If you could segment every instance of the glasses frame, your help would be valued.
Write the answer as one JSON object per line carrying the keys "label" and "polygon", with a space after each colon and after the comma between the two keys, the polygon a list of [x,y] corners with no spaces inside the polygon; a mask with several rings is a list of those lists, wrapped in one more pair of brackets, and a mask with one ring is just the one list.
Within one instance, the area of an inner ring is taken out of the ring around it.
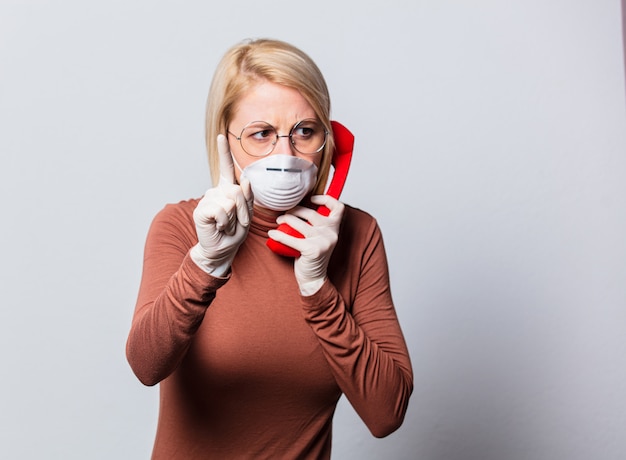
{"label": "glasses frame", "polygon": [[[280,138],[284,138],[288,137],[290,145],[299,153],[303,155],[313,156],[318,154],[325,148],[328,138],[329,131],[324,127],[324,139],[322,144],[318,149],[313,152],[303,152],[298,149],[293,138],[294,131],[304,122],[314,122],[324,126],[319,120],[312,118],[306,118],[295,123],[290,130],[288,135],[280,135],[275,127],[270,123],[260,120],[251,121],[243,127],[239,136],[236,135],[229,130],[226,132],[238,140],[243,151],[248,155],[255,158],[265,157],[271,154],[275,148]],[[272,128],[276,133],[276,139],[271,144],[270,150],[263,154],[259,155],[255,155],[248,152],[245,148],[242,140],[244,131],[251,125],[256,123],[262,123]]]}

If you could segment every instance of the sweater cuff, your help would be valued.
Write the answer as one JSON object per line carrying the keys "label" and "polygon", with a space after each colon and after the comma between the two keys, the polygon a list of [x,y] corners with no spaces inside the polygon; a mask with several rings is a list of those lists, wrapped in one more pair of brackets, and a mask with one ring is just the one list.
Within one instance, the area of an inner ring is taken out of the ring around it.
{"label": "sweater cuff", "polygon": [[202,255],[199,243],[190,249],[188,254],[195,264],[205,272],[217,278],[224,278],[228,273],[230,269],[232,258],[228,258],[220,262],[215,261],[208,259]]}
{"label": "sweater cuff", "polygon": [[313,295],[317,293],[324,283],[327,278],[323,278],[310,281],[299,283],[299,289],[302,296],[309,296]]}
{"label": "sweater cuff", "polygon": [[194,262],[189,253],[188,253],[183,260],[181,267],[182,272],[184,273],[185,278],[187,278],[192,286],[201,286],[205,295],[211,295],[227,282],[230,278],[231,274],[229,273],[223,277],[218,277],[207,273]]}
{"label": "sweater cuff", "polygon": [[301,300],[305,311],[315,313],[315,312],[324,310],[335,303],[336,303],[336,298],[339,294],[334,286],[327,277],[325,279],[320,287],[313,295],[307,295],[301,294]]}

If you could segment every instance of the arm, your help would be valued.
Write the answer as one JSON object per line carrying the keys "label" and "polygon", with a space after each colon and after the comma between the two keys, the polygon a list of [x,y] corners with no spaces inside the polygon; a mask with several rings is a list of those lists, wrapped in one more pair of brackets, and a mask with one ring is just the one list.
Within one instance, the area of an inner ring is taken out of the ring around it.
{"label": "arm", "polygon": [[[298,238],[276,230],[269,231],[270,237],[301,252],[294,262],[294,273],[300,289],[305,319],[317,336],[330,367],[338,384],[373,434],[378,437],[387,436],[402,424],[413,387],[413,377],[407,348],[397,319],[390,292],[388,268],[381,232],[374,219],[353,213],[351,218],[343,219],[345,205],[327,195],[310,197],[314,204],[327,206],[331,212],[326,217],[309,208],[298,207],[277,219],[278,224],[286,223],[304,237]],[[342,244],[336,247],[340,230]],[[348,307],[342,295],[350,297]],[[341,293],[330,279],[339,284]]]}
{"label": "arm", "polygon": [[340,387],[357,412],[373,434],[378,437],[383,437],[393,432],[402,424],[413,387],[413,377],[409,355],[391,298],[387,263],[381,232],[373,220],[368,233],[368,239],[360,263],[351,256],[347,265],[345,258],[340,265],[344,267],[354,264],[358,266],[357,281],[358,287],[350,310],[346,305],[341,295],[328,279],[319,291],[310,296],[302,296],[305,318],[317,336],[330,367]]}
{"label": "arm", "polygon": [[218,134],[217,144],[220,161],[220,180],[218,186],[208,190],[193,211],[193,221],[190,213],[182,209],[190,203],[167,207],[155,218],[149,233],[145,249],[143,277],[131,329],[127,343],[127,358],[134,372],[145,385],[155,385],[174,371],[186,353],[195,333],[202,322],[206,310],[214,298],[216,290],[228,280],[221,277],[230,272],[230,266],[240,245],[246,238],[252,213],[253,200],[250,183],[236,184],[233,163],[226,138]]}
{"label": "arm", "polygon": [[147,385],[153,385],[161,381],[174,371],[184,356],[195,333],[202,321],[207,308],[213,299],[218,288],[225,283],[226,279],[216,278],[204,272],[190,259],[189,250],[196,242],[192,222],[180,207],[168,206],[156,216],[150,228],[145,247],[143,273],[138,298],[126,347],[127,358],[131,367],[141,382]]}

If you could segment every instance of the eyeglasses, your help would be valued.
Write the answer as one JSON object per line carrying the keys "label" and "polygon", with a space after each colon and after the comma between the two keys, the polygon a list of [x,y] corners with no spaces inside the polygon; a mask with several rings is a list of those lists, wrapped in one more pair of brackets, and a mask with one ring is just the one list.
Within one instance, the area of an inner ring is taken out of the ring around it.
{"label": "eyeglasses", "polygon": [[261,157],[269,155],[273,150],[281,137],[288,137],[290,143],[297,152],[306,155],[313,155],[319,153],[324,147],[326,143],[328,133],[321,122],[315,119],[304,119],[295,124],[291,129],[288,135],[279,135],[277,131],[273,126],[266,122],[260,121],[253,121],[244,126],[239,137],[229,131],[227,132],[239,141],[244,152],[253,157]]}

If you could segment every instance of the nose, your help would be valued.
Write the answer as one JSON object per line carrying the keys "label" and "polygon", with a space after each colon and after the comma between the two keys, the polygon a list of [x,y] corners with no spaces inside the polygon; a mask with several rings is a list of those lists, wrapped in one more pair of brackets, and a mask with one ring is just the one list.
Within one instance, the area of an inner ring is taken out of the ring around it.
{"label": "nose", "polygon": [[289,135],[278,135],[278,137],[274,148],[272,152],[274,154],[279,154],[290,155],[295,156],[295,150],[291,142]]}

